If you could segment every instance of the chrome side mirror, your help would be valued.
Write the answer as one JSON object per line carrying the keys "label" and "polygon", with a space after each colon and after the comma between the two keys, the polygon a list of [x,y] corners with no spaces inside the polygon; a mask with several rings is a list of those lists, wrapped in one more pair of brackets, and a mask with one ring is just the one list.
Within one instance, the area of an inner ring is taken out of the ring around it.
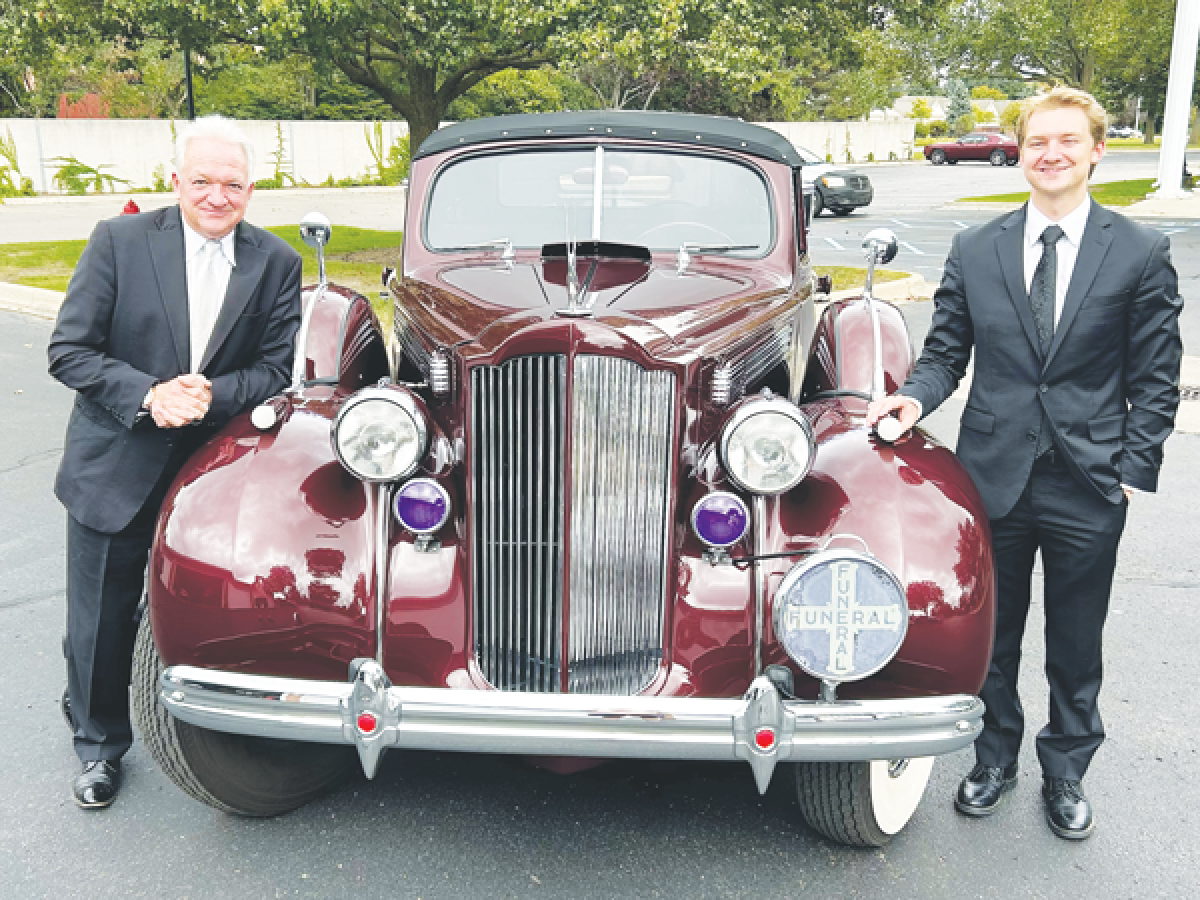
{"label": "chrome side mirror", "polygon": [[867,259],[868,266],[863,298],[867,305],[872,322],[873,344],[873,367],[871,400],[881,399],[885,394],[885,377],[883,366],[882,338],[878,310],[872,293],[873,289],[874,272],[876,264],[887,264],[895,258],[898,250],[898,241],[895,234],[887,228],[877,228],[867,233],[862,242],[862,247]]}
{"label": "chrome side mirror", "polygon": [[318,281],[320,285],[325,285],[327,281],[324,254],[324,248],[328,243],[331,237],[332,231],[330,220],[324,215],[316,211],[306,214],[302,219],[300,225],[300,235],[305,244],[315,250],[318,264]]}
{"label": "chrome side mirror", "polygon": [[891,262],[898,253],[898,241],[896,236],[891,230],[884,228],[877,228],[867,233],[862,242],[863,251],[867,258],[877,264],[886,264]]}
{"label": "chrome side mirror", "polygon": [[323,295],[327,284],[324,250],[331,237],[332,231],[330,220],[324,215],[315,211],[307,214],[302,218],[299,229],[301,238],[305,244],[315,250],[318,266],[318,284],[316,290],[311,293],[303,307],[301,325],[296,337],[295,354],[292,383],[294,388],[304,383],[306,372],[308,333],[313,311]]}
{"label": "chrome side mirror", "polygon": [[874,272],[876,265],[889,263],[896,257],[898,250],[898,241],[895,234],[891,230],[884,228],[877,228],[867,233],[862,242],[862,248],[868,264],[864,296],[870,296],[873,290]]}

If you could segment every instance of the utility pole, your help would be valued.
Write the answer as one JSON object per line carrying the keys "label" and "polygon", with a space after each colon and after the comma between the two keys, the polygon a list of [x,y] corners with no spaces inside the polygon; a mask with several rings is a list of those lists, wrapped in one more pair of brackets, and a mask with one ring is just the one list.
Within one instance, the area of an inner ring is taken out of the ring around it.
{"label": "utility pole", "polygon": [[1152,196],[1168,198],[1182,198],[1191,194],[1182,188],[1182,174],[1188,136],[1189,117],[1197,55],[1197,46],[1200,41],[1200,4],[1191,0],[1177,0],[1163,129],[1161,139],[1158,178],[1158,189]]}
{"label": "utility pole", "polygon": [[183,48],[185,84],[188,116],[189,120],[195,120],[195,111],[193,87],[190,52],[190,48],[185,44]]}

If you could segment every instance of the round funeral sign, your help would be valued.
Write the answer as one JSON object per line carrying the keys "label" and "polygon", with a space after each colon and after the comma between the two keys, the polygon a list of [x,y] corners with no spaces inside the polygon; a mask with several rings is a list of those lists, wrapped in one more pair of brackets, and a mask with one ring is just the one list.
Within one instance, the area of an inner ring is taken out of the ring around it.
{"label": "round funeral sign", "polygon": [[808,675],[835,682],[859,680],[876,673],[894,657],[904,640],[908,622],[908,609],[902,584],[875,558],[851,551],[823,552],[799,564],[786,576],[774,601],[774,631],[789,655]]}

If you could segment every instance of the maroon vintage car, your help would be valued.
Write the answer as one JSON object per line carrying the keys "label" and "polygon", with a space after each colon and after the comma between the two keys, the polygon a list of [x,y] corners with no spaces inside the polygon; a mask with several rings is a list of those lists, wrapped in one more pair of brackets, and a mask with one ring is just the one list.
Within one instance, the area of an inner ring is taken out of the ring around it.
{"label": "maroon vintage car", "polygon": [[[300,806],[360,767],[373,777],[387,747],[529,755],[567,769],[611,757],[748,762],[761,792],[782,762],[806,821],[833,840],[882,845],[914,814],[937,756],[965,747],[978,735],[993,621],[993,570],[987,519],[974,487],[951,453],[920,431],[889,443],[862,423],[867,400],[897,387],[913,362],[901,313],[869,295],[832,302],[807,257],[799,157],[775,132],[733,120],[676,114],[595,112],[475,120],[439,130],[415,154],[400,267],[387,279],[396,319],[390,341],[364,297],[325,283],[308,290],[293,386],[235,421],[193,457],[170,491],[158,523],[135,662],[134,711],[146,743],[169,777],[191,796],[234,814],[271,815]],[[894,236],[869,235],[870,271],[895,253]],[[301,229],[318,248],[328,239],[329,224],[314,216]]]}
{"label": "maroon vintage car", "polygon": [[991,133],[970,133],[956,140],[931,144],[924,147],[924,156],[937,166],[946,163],[953,165],[962,160],[988,161],[992,166],[1015,165],[1019,162],[1019,148],[1015,140],[1003,134]]}

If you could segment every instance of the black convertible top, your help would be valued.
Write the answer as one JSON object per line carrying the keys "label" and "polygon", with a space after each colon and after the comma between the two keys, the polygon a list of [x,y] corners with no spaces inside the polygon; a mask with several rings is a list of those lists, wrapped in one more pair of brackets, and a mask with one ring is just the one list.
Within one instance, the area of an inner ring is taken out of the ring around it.
{"label": "black convertible top", "polygon": [[510,140],[515,141],[534,138],[557,139],[610,135],[617,137],[651,139],[736,150],[795,167],[802,164],[801,158],[787,139],[771,129],[730,118],[686,113],[648,111],[597,110],[591,111],[515,115],[467,120],[439,129],[422,143],[414,158],[422,158],[456,147]]}

